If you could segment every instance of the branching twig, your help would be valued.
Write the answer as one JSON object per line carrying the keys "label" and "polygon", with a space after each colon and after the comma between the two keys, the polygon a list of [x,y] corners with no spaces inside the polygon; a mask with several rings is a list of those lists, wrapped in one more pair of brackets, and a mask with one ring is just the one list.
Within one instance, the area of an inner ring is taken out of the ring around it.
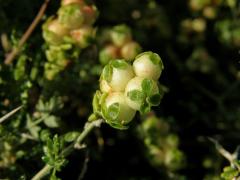
{"label": "branching twig", "polygon": [[236,163],[236,159],[235,154],[232,154],[228,152],[228,151],[224,149],[222,145],[219,144],[217,140],[214,139],[209,137],[208,139],[215,144],[215,146],[219,153],[229,161],[231,165],[232,165],[237,168],[237,169],[240,173],[240,167],[238,163]]}
{"label": "branching twig", "polygon": [[15,46],[9,55],[8,54],[5,60],[4,59],[4,63],[8,65],[9,64],[11,63],[18,53],[23,45],[27,40],[29,38],[33,31],[36,27],[37,25],[40,21],[42,17],[43,16],[48,4],[50,0],[45,0],[40,9],[37,15],[34,19],[32,23],[31,23],[29,27],[20,40],[16,48]]}
{"label": "branching twig", "polygon": [[[104,120],[101,119],[87,123],[84,129],[78,137],[75,142],[74,142],[64,149],[61,154],[65,157],[66,157],[72,153],[70,152],[73,152],[75,148],[74,148],[76,145],[81,143],[84,139],[94,128],[95,127],[100,127],[103,121]],[[48,174],[53,167],[47,164],[31,179],[34,180],[39,180],[41,179]]]}

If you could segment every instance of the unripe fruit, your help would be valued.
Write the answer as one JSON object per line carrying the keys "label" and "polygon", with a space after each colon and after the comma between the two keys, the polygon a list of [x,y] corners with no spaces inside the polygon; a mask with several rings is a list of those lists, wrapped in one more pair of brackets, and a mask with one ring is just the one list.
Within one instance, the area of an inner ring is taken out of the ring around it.
{"label": "unripe fruit", "polygon": [[196,11],[200,11],[201,10],[206,6],[210,4],[211,4],[211,0],[190,0],[189,5],[191,9],[191,10]]}
{"label": "unripe fruit", "polygon": [[123,45],[131,40],[131,32],[129,28],[125,25],[119,25],[114,27],[111,33],[111,37],[112,41],[114,44],[115,45],[119,47],[123,46]]}
{"label": "unripe fruit", "polygon": [[[136,110],[140,110],[141,107],[146,100],[146,98],[148,98],[156,94],[159,94],[159,89],[156,81],[154,81],[154,80],[141,77],[135,77],[129,81],[125,89],[125,95],[127,104],[132,108]],[[145,86],[145,82],[149,83],[146,85],[150,84],[149,87],[147,87]],[[146,93],[145,91],[146,88]]]}
{"label": "unripe fruit", "polygon": [[154,80],[156,80],[159,78],[164,67],[161,59],[159,55],[155,53],[151,52],[144,52],[137,56],[133,64],[133,68],[136,75],[137,76],[145,78],[150,78]]}
{"label": "unripe fruit", "polygon": [[95,29],[89,26],[84,26],[78,29],[74,30],[73,29],[70,33],[70,34],[73,39],[80,48],[85,48],[90,45],[93,40],[95,36]]}
{"label": "unripe fruit", "polygon": [[69,5],[67,4],[77,3],[83,5],[85,4],[84,0],[62,0],[61,3],[62,6]]}
{"label": "unripe fruit", "polygon": [[77,4],[69,4],[65,6],[63,6],[59,9],[58,14],[59,22],[65,26],[66,27],[70,29],[76,29],[80,27],[83,23],[84,22],[84,18],[81,5]]}
{"label": "unripe fruit", "polygon": [[216,17],[217,15],[216,8],[209,6],[207,8],[206,6],[203,10],[203,14],[206,18],[211,19],[217,18]]}
{"label": "unripe fruit", "polygon": [[112,45],[108,45],[102,49],[99,54],[99,58],[100,62],[104,65],[108,63],[111,60],[118,58],[118,48],[116,46]]}
{"label": "unripe fruit", "polygon": [[62,43],[63,41],[63,37],[69,34],[69,30],[57,21],[57,19],[49,19],[43,26],[43,38],[49,43],[54,45],[58,45]]}
{"label": "unripe fruit", "polygon": [[193,30],[199,33],[201,33],[205,31],[206,27],[206,23],[205,19],[201,18],[197,18],[192,21],[192,26]]}
{"label": "unripe fruit", "polygon": [[131,41],[132,42],[129,42],[123,45],[123,47],[121,49],[121,56],[125,59],[129,61],[132,61],[137,55],[138,54],[141,52],[141,48],[139,44],[135,42]]}
{"label": "unripe fruit", "polygon": [[116,92],[112,93],[109,93],[108,95],[104,101],[103,110],[103,114],[107,122],[108,122],[111,124],[121,125],[125,125],[127,124],[134,118],[136,111],[129,107],[125,101],[124,94],[121,92]]}
{"label": "unripe fruit", "polygon": [[106,90],[111,91],[124,91],[125,88],[129,80],[130,80],[134,77],[134,73],[131,65],[129,65],[126,61],[122,60],[114,60],[104,67],[102,75],[100,81],[104,81],[100,83],[101,85],[100,87],[102,92],[106,92]]}
{"label": "unripe fruit", "polygon": [[82,11],[84,16],[84,24],[88,25],[92,25],[96,20],[98,16],[99,13],[96,7],[97,6],[91,5],[86,5],[82,7]]}

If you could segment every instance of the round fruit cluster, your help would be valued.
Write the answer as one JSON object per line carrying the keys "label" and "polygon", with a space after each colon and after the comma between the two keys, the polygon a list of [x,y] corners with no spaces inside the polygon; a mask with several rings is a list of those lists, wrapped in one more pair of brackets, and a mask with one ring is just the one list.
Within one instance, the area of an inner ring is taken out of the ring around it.
{"label": "round fruit cluster", "polygon": [[86,4],[83,0],[62,0],[61,5],[57,13],[58,17],[50,17],[43,26],[43,37],[48,45],[48,51],[47,49],[46,54],[48,61],[45,65],[46,77],[50,80],[60,71],[61,71],[66,67],[70,60],[76,58],[80,52],[80,50],[85,48],[89,46],[92,42],[95,37],[96,30],[92,25],[96,20],[98,13],[97,9],[94,5],[90,5]]}
{"label": "round fruit cluster", "polygon": [[104,68],[101,75],[100,80],[100,91],[96,91],[93,101],[93,108],[94,114],[90,116],[90,120],[95,118],[102,117],[106,120],[107,123],[116,128],[120,129],[124,129],[128,128],[128,124],[131,122],[135,115],[136,111],[140,111],[141,114],[147,113],[151,110],[151,106],[157,106],[160,102],[163,95],[163,91],[158,84],[158,80],[161,74],[164,67],[161,59],[159,55],[155,53],[151,52],[144,52],[137,56],[132,64],[123,59],[116,59],[109,62]]}
{"label": "round fruit cluster", "polygon": [[128,61],[132,61],[135,57],[135,56],[141,52],[141,46],[136,42],[132,39],[132,36],[131,31],[129,27],[125,25],[117,25],[112,28],[107,34],[108,38],[106,45],[101,49],[99,57],[100,62],[105,65],[106,64],[111,60],[118,58],[123,58]]}
{"label": "round fruit cluster", "polygon": [[168,171],[173,172],[180,169],[185,163],[185,156],[183,152],[179,149],[179,137],[171,131],[170,126],[166,119],[156,117],[153,113],[152,115],[147,116],[142,123],[138,125],[137,130],[139,138],[141,139],[144,144],[145,148],[143,149],[148,161],[153,165],[160,168],[165,167]]}
{"label": "round fruit cluster", "polygon": [[189,6],[191,11],[196,12],[197,12],[203,15],[203,17],[207,18],[208,19],[215,19],[217,15],[218,8],[223,4],[222,0],[189,0]]}

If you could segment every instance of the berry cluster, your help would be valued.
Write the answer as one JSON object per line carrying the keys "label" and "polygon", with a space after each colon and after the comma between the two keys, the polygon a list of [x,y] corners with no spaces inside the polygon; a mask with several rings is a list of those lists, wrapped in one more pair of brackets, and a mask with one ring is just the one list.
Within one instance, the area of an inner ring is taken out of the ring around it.
{"label": "berry cluster", "polygon": [[136,42],[132,39],[132,35],[131,31],[129,27],[125,25],[117,25],[107,32],[108,37],[103,48],[102,48],[100,52],[99,57],[100,62],[104,65],[108,63],[109,61],[113,59],[122,58],[128,61],[132,61],[135,57],[135,56],[141,52],[141,46]]}
{"label": "berry cluster", "polygon": [[48,49],[46,52],[47,59],[48,61],[45,65],[45,74],[47,79],[51,80],[56,74],[64,69],[68,65],[70,60],[77,58],[81,50],[89,46],[95,37],[95,28],[92,26],[96,19],[98,15],[97,9],[94,5],[90,5],[86,4],[83,0],[62,0],[61,5],[57,13],[58,17],[50,17],[43,26],[43,36],[48,45]]}
{"label": "berry cluster", "polygon": [[120,129],[124,129],[128,128],[128,124],[131,122],[135,115],[136,111],[140,111],[141,114],[147,113],[151,110],[151,106],[157,106],[160,102],[163,95],[163,92],[157,81],[158,81],[163,69],[163,64],[161,59],[159,55],[155,53],[151,52],[144,52],[135,57],[135,59],[132,64],[124,59],[116,59],[109,62],[104,68],[101,75],[100,80],[100,91],[96,91],[93,102],[93,108],[94,114],[90,116],[90,120],[99,117],[103,117],[106,121],[109,124],[113,127]]}
{"label": "berry cluster", "polygon": [[189,0],[189,6],[191,11],[196,12],[202,14],[205,18],[210,19],[215,19],[217,15],[217,9],[222,3],[222,1],[220,0]]}
{"label": "berry cluster", "polygon": [[179,149],[179,138],[176,133],[171,132],[170,124],[168,123],[167,119],[161,118],[159,118],[153,114],[152,114],[143,119],[142,123],[138,125],[137,130],[139,138],[143,141],[145,148],[143,149],[148,161],[155,167],[162,168],[164,167],[167,171],[172,172],[173,172],[180,169],[181,168],[185,165],[185,156],[183,152]]}

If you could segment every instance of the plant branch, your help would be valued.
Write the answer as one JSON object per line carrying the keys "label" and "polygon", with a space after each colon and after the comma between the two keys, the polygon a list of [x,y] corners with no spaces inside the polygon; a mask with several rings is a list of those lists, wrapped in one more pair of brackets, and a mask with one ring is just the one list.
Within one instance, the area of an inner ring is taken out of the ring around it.
{"label": "plant branch", "polygon": [[222,145],[218,144],[220,143],[214,139],[209,137],[208,139],[215,144],[215,146],[218,152],[225,158],[229,161],[232,166],[233,164],[235,168],[236,167],[238,171],[240,171],[240,167],[238,163],[236,163],[236,159],[234,154],[229,153],[228,151],[224,149]]}
{"label": "plant branch", "polygon": [[20,40],[17,46],[18,47],[14,47],[10,54],[9,53],[4,61],[5,64],[7,65],[11,64],[11,63],[19,52],[24,43],[25,43],[32,33],[34,29],[35,29],[37,25],[40,21],[42,17],[43,16],[48,4],[50,0],[45,0],[40,9],[38,13],[31,24],[30,25]]}
{"label": "plant branch", "polygon": [[[70,152],[73,152],[75,148],[79,146],[85,138],[94,128],[95,127],[101,127],[99,126],[103,123],[103,119],[100,119],[95,121],[89,122],[86,123],[84,129],[74,142],[68,146],[63,150],[61,154],[65,157],[66,157],[72,153]],[[39,180],[41,179],[48,174],[53,167],[47,164],[36,174],[35,175],[32,179],[33,180]]]}
{"label": "plant branch", "polygon": [[86,154],[84,162],[80,175],[79,174],[78,180],[82,180],[83,179],[85,174],[87,170],[89,159],[89,151],[87,151]]}
{"label": "plant branch", "polygon": [[21,106],[18,107],[14,109],[13,110],[2,117],[0,119],[0,123],[1,123],[7,119],[18,111],[23,107]]}

